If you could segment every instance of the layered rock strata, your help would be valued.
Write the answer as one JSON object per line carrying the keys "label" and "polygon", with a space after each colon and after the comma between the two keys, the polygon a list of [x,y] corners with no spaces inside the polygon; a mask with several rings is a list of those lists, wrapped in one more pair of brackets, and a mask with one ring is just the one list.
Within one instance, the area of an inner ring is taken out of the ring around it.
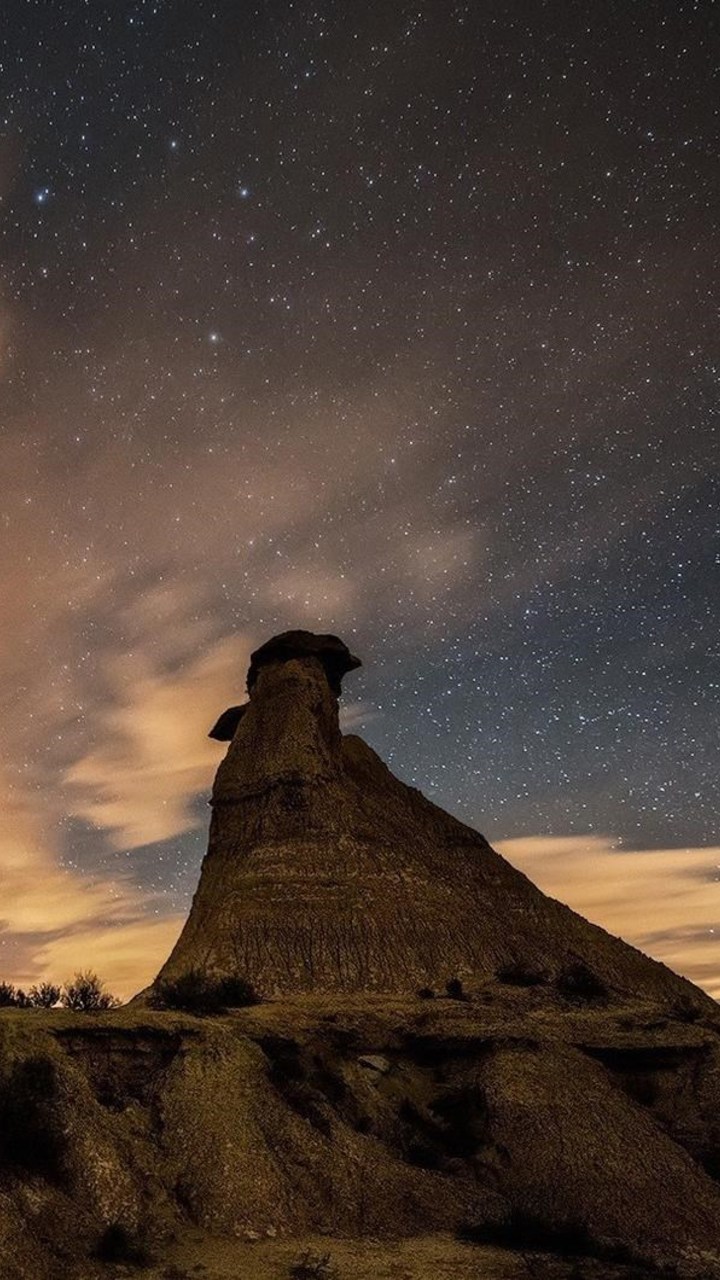
{"label": "layered rock strata", "polygon": [[397,779],[361,738],[339,732],[338,699],[343,675],[361,664],[336,637],[293,631],[272,639],[253,655],[248,679],[249,703],[225,713],[212,733],[233,737],[213,785],[209,847],[188,921],[160,977],[175,977],[191,968],[245,976],[266,996],[303,992],[413,992],[457,979],[469,987],[512,968],[552,981],[584,968],[616,994],[682,998],[694,990],[683,979],[548,897],[496,853],[482,836]]}

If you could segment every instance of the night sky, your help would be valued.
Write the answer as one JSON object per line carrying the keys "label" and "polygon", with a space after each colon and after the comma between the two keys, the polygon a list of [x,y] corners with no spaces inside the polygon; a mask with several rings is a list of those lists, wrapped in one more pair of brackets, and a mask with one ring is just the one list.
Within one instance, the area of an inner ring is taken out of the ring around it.
{"label": "night sky", "polygon": [[223,748],[204,737],[220,710],[242,699],[249,650],[288,626],[340,633],[366,665],[345,680],[345,718],[404,778],[484,833],[545,888],[720,993],[718,562],[718,31],[712,3],[568,4],[558,0],[347,4],[4,0],[1,19],[0,533],[2,538],[0,801],[0,976],[27,983],[92,964],[124,995],[154,976],[187,911],[205,847],[209,785]]}

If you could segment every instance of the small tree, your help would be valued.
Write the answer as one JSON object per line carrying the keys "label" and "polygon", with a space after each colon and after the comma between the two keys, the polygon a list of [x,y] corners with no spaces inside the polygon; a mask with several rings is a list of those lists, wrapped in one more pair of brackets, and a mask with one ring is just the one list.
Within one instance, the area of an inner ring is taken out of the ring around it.
{"label": "small tree", "polygon": [[0,983],[0,1007],[9,1007],[16,1006],[17,1002],[15,987],[11,984],[4,981]]}
{"label": "small tree", "polygon": [[29,998],[30,1002],[33,1007],[49,1009],[57,1005],[61,997],[61,989],[52,983],[48,982],[44,982],[39,985],[35,985],[30,989]]}
{"label": "small tree", "polygon": [[65,983],[61,996],[62,1006],[73,1011],[86,1012],[94,1012],[106,1010],[117,1007],[119,1001],[110,993],[105,990],[104,982],[93,972],[89,970],[83,973],[76,973],[73,979]]}

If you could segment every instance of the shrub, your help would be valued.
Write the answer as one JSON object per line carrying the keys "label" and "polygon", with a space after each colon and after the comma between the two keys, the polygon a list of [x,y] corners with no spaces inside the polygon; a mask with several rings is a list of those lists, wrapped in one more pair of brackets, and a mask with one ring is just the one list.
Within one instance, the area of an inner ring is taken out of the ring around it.
{"label": "shrub", "polygon": [[86,1012],[96,1012],[115,1008],[119,1003],[113,995],[106,991],[102,980],[93,971],[87,971],[83,973],[76,973],[73,979],[65,983],[61,996],[62,1006],[73,1011]]}
{"label": "shrub", "polygon": [[17,1003],[16,992],[15,988],[12,984],[5,982],[0,982],[0,1007],[14,1007]]}
{"label": "shrub", "polygon": [[18,1008],[29,1008],[33,1005],[29,995],[22,989],[17,988],[15,994],[15,1003]]}
{"label": "shrub", "polygon": [[61,996],[61,991],[59,987],[49,982],[43,982],[38,986],[34,986],[30,989],[29,998],[30,1004],[35,1007],[44,1008],[51,1008],[59,1003]]}
{"label": "shrub", "polygon": [[561,994],[570,1000],[578,1002],[605,1000],[609,994],[609,989],[604,981],[597,975],[582,961],[577,961],[565,966],[560,972],[556,980],[556,985]]}
{"label": "shrub", "polygon": [[144,1267],[152,1263],[152,1257],[141,1237],[120,1223],[116,1222],[111,1224],[106,1228],[97,1244],[95,1252],[97,1258],[104,1262],[114,1262],[127,1264],[131,1266]]}
{"label": "shrub", "polygon": [[435,999],[435,991],[429,987],[421,987],[417,992],[418,998],[425,1000]]}
{"label": "shrub", "polygon": [[463,984],[459,978],[453,977],[448,980],[446,984],[446,993],[449,998],[461,1001],[467,1000],[468,998],[464,991]]}
{"label": "shrub", "polygon": [[329,1253],[323,1254],[317,1253],[311,1250],[306,1250],[290,1267],[290,1273],[291,1280],[337,1280],[338,1274],[337,1270],[333,1264]]}
{"label": "shrub", "polygon": [[199,968],[193,968],[173,979],[161,980],[157,985],[153,1000],[154,1007],[176,1009],[197,1014],[221,1014],[229,1007],[235,1008],[253,1005],[259,1003],[260,998],[250,983],[240,976],[230,976],[215,978]]}
{"label": "shrub", "polygon": [[496,970],[496,977],[499,982],[509,985],[528,987],[541,985],[547,981],[548,973],[539,966],[520,960],[504,964]]}
{"label": "shrub", "polygon": [[222,1002],[230,1008],[246,1007],[260,1003],[260,997],[250,982],[245,978],[238,975],[230,975],[220,979],[218,985],[220,998]]}

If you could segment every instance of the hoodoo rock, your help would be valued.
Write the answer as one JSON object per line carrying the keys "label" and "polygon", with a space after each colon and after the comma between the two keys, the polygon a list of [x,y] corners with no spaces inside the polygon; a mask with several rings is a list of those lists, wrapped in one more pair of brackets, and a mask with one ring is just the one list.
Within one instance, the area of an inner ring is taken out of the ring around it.
{"label": "hoodoo rock", "polygon": [[[720,1280],[720,1017],[715,1002],[675,974],[541,893],[480,836],[398,780],[359,737],[341,735],[337,709],[343,678],[360,664],[337,637],[288,631],[252,654],[246,704],[231,706],[211,732],[230,744],[215,779],[210,841],[189,920],[160,977],[248,979],[268,999],[247,1005],[248,983],[164,982],[127,1007],[93,1015],[65,1010],[0,1009],[0,1280],[114,1280],[147,1262],[147,1279],[207,1274],[209,1280],[337,1274],[347,1280],[403,1274],[408,1280]],[[200,989],[231,992],[223,1004],[197,1005],[176,997]]]}
{"label": "hoodoo rock", "polygon": [[618,994],[684,998],[695,990],[683,979],[546,896],[491,848],[482,835],[458,821],[393,776],[371,748],[358,737],[339,732],[338,707],[342,677],[362,664],[337,637],[293,630],[273,638],[253,653],[247,680],[249,703],[226,711],[210,734],[232,742],[214,780],[209,848],[188,921],[160,977],[167,980],[196,967],[221,976],[240,973],[266,996],[310,991],[413,993],[424,987],[444,989],[449,979],[469,987],[501,973],[516,973],[569,986],[596,983]]}

